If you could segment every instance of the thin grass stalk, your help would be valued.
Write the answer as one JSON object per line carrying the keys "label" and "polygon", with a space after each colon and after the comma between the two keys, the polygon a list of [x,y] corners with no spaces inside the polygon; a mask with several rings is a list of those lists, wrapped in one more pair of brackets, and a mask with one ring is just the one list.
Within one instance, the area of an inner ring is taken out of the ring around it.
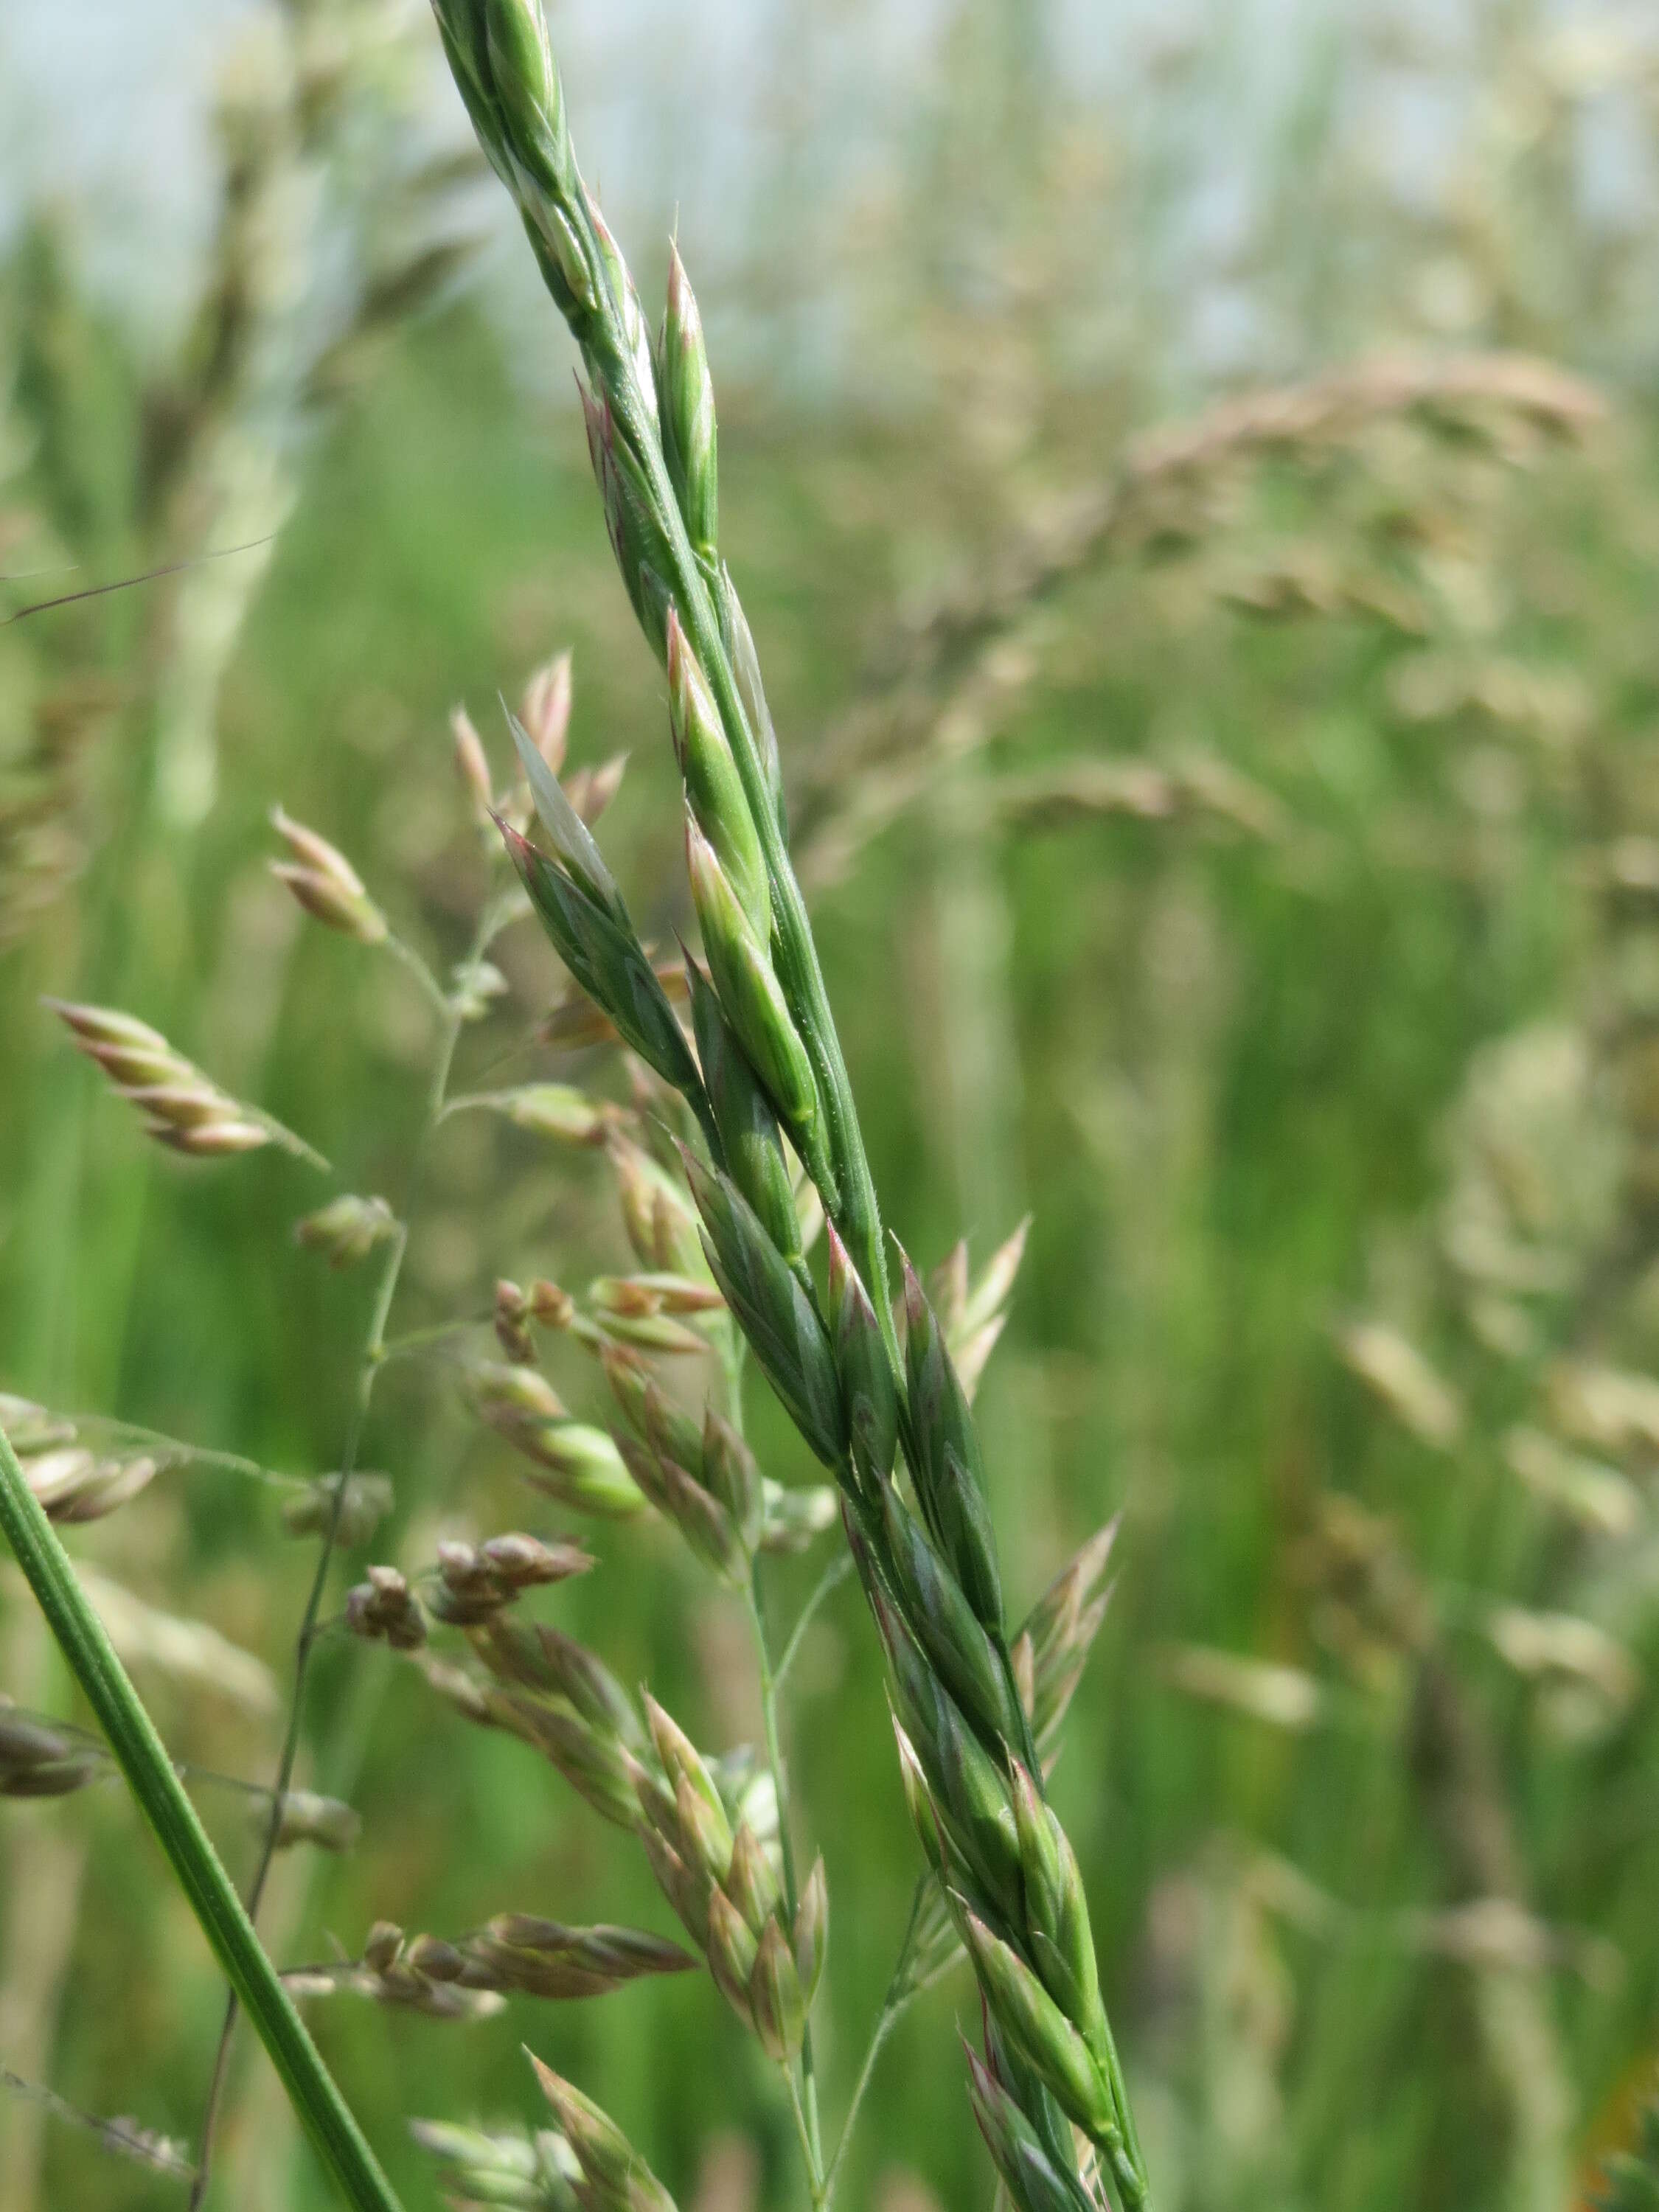
{"label": "thin grass stalk", "polygon": [[825,2174],[823,2202],[826,2206],[831,2202],[865,2098],[890,2034],[918,1989],[907,1981],[907,1968],[927,1887],[925,1880],[918,1882],[914,1892],[904,1936],[842,2123],[841,2130]]}
{"label": "thin grass stalk", "polygon": [[347,2202],[360,2212],[401,2212],[400,2203],[283,1985],[168,1758],[146,1710],[76,1578],[72,1564],[34,1496],[9,1440],[0,1431],[0,1527],[218,1961],[255,2026],[316,2153]]}
{"label": "thin grass stalk", "polygon": [[[402,1217],[386,1249],[366,1334],[345,1446],[301,1623],[296,1636],[290,1710],[273,1792],[271,1813],[246,1901],[250,1918],[257,1917],[279,1843],[283,1809],[297,1759],[310,1662],[319,1632],[323,1600],[337,1545],[348,1486],[355,1472],[379,1374],[388,1356],[386,1334],[409,1244],[410,1223],[418,1201],[428,1146],[443,1112],[471,983],[487,948],[505,917],[505,903],[489,900],[452,994],[445,994],[424,963],[394,936],[386,941],[424,979],[425,993],[441,1012],[441,1025]],[[214,2140],[238,2011],[234,1986],[227,2005],[202,2124],[197,2173],[190,2200],[190,2212],[197,2212],[204,2201],[211,2174]]]}
{"label": "thin grass stalk", "polygon": [[[777,1795],[779,1837],[784,1893],[788,1924],[793,1928],[799,1915],[800,1899],[792,1829],[792,1799],[779,1730],[777,1681],[768,1641],[759,1564],[757,1559],[747,1586],[746,1606],[757,1668],[767,1755]],[[812,2031],[809,2014],[803,2032],[800,2057],[802,2146],[815,2212],[828,2203],[828,2189],[820,2124]],[[793,2069],[789,2069],[792,2096],[796,2093]]]}

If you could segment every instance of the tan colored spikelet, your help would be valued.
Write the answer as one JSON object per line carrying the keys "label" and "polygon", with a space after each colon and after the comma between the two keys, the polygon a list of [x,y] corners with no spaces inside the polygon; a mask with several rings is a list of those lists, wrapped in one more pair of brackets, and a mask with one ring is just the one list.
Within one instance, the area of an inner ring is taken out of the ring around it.
{"label": "tan colored spikelet", "polygon": [[573,696],[572,654],[567,648],[536,671],[526,684],[519,716],[551,773],[557,775],[565,759]]}
{"label": "tan colored spikelet", "polygon": [[390,1206],[383,1198],[345,1194],[295,1224],[295,1240],[303,1247],[319,1252],[337,1271],[356,1265],[380,1244],[398,1235],[399,1225]]}
{"label": "tan colored spikelet", "polygon": [[318,921],[369,946],[383,943],[390,932],[385,917],[368,896],[361,878],[344,855],[317,832],[291,819],[279,805],[272,811],[271,823],[290,849],[291,860],[270,863],[271,874],[284,884],[301,905]]}
{"label": "tan colored spikelet", "polygon": [[475,820],[485,833],[492,831],[491,817],[495,806],[493,782],[483,744],[465,707],[459,704],[451,710],[450,725],[457,770],[471,805]]}
{"label": "tan colored spikelet", "polygon": [[109,1577],[77,1559],[76,1573],[123,1662],[140,1668],[151,1666],[174,1680],[225,1698],[256,1714],[269,1715],[279,1710],[280,1699],[275,1679],[262,1661],[204,1623],[182,1619],[149,1606]]}
{"label": "tan colored spikelet", "polygon": [[1455,1443],[1462,1425],[1462,1409],[1457,1397],[1420,1352],[1399,1331],[1380,1322],[1357,1322],[1337,1330],[1335,1340],[1343,1360],[1400,1422],[1423,1443],[1442,1450]]}
{"label": "tan colored spikelet", "polygon": [[1185,1644],[1167,1647],[1161,1660],[1164,1678],[1189,1696],[1230,1708],[1237,1712],[1290,1732],[1302,1732],[1313,1726],[1325,1711],[1320,1684],[1303,1671],[1201,1646]]}
{"label": "tan colored spikelet", "polygon": [[99,1746],[73,1732],[21,1712],[9,1698],[0,1695],[0,1798],[33,1799],[70,1795],[95,1781],[109,1771],[108,1758]]}
{"label": "tan colored spikelet", "polygon": [[592,828],[615,799],[621,787],[628,763],[628,754],[619,753],[605,761],[577,769],[566,780],[566,791],[574,811],[588,826]]}
{"label": "tan colored spikelet", "polygon": [[492,1316],[496,1339],[509,1363],[532,1366],[536,1358],[535,1345],[527,1325],[531,1312],[530,1301],[519,1285],[504,1279],[496,1283]]}
{"label": "tan colored spikelet", "polygon": [[390,1565],[371,1565],[365,1580],[348,1592],[344,1607],[344,1622],[349,1632],[369,1641],[383,1639],[394,1650],[408,1651],[418,1649],[426,1640],[428,1631],[424,1611],[401,1572]]}
{"label": "tan colored spikelet", "polygon": [[[341,1801],[308,1790],[291,1788],[283,1795],[274,1839],[276,1849],[284,1850],[306,1843],[335,1854],[353,1850],[362,1835],[362,1820],[353,1808]],[[270,1822],[270,1810],[263,1802],[255,1802],[251,1820],[257,1832],[264,1834]]]}
{"label": "tan colored spikelet", "polygon": [[416,1937],[411,1944],[395,1924],[380,1921],[370,1929],[361,1959],[290,1970],[282,1978],[290,1995],[299,2000],[325,1998],[349,1993],[362,1996],[390,2008],[416,2012],[432,2019],[477,2022],[501,2012],[506,1999],[494,1990],[465,1988],[445,1971],[444,1958],[428,1939]]}
{"label": "tan colored spikelet", "polygon": [[79,1445],[66,1445],[29,1458],[24,1465],[30,1487],[50,1520],[58,1524],[73,1525],[102,1518],[138,1494],[156,1474],[159,1462],[146,1453],[101,1457]]}
{"label": "tan colored spikelet", "polygon": [[101,1068],[116,1092],[140,1113],[146,1133],[173,1150],[197,1158],[228,1157],[276,1145],[320,1166],[325,1165],[310,1146],[273,1119],[229,1096],[152,1028],[120,1011],[47,999],[41,1002],[69,1027],[76,1046]]}
{"label": "tan colored spikelet", "polygon": [[490,1538],[481,1546],[453,1540],[441,1541],[437,1547],[437,1581],[428,1598],[428,1607],[436,1617],[454,1626],[476,1627],[495,1620],[528,1590],[562,1581],[592,1570],[593,1559],[573,1543],[549,1541],[513,1531]]}

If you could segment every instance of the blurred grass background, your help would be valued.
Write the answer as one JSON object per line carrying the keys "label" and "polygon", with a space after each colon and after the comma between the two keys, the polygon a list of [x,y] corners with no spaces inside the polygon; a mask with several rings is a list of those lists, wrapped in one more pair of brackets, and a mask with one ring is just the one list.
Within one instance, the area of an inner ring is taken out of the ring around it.
{"label": "blurred grass background", "polygon": [[[723,538],[752,617],[817,889],[816,921],[890,1219],[930,1264],[963,1232],[982,1255],[1035,1218],[1013,1317],[981,1400],[1009,1581],[1027,1600],[1107,1516],[1125,1509],[1118,1595],[1073,1714],[1056,1797],[1083,1853],[1115,2019],[1165,2208],[1563,2207],[1626,2137],[1659,2031],[1659,453],[1651,417],[1659,51],[1640,19],[1583,7],[1194,9],[1177,24],[1024,2],[556,11],[579,143],[644,277],[677,207],[721,394]],[[395,1188],[426,1048],[404,980],[343,941],[300,925],[263,870],[277,801],[346,848],[406,933],[437,961],[459,957],[482,872],[455,793],[446,715],[507,694],[553,650],[575,649],[577,760],[632,759],[605,844],[637,914],[683,923],[672,766],[584,464],[565,344],[471,177],[418,14],[404,29],[355,0],[216,15],[198,27],[198,246],[113,253],[99,222],[106,180],[54,171],[52,112],[78,106],[67,50],[27,47],[44,101],[8,179],[11,226],[0,329],[9,605],[276,533],[273,543],[0,629],[0,1385],[297,1470],[336,1464],[359,1340],[362,1285],[324,1274],[288,1236],[313,1199],[303,1170],[161,1162],[49,1029],[38,995],[127,1004],[312,1138],[349,1187]],[[386,1917],[438,1932],[506,1910],[663,1924],[641,1868],[525,1751],[456,1722],[380,1653],[325,1646],[314,1676],[304,1771],[350,1796],[366,1835],[350,1858],[283,1865],[266,1922],[291,1960]],[[787,2115],[699,1980],[641,1985],[585,2007],[516,2004],[474,2028],[340,2002],[315,2015],[348,2093],[413,2207],[437,2193],[402,2124],[532,2113],[527,2039],[616,2112],[690,2212],[796,2200]],[[117,1789],[0,1809],[0,2064],[91,2111],[191,2138],[222,1993]],[[160,1482],[76,1549],[152,1604],[213,1625],[271,1670],[266,1707],[147,1670],[143,1683],[179,1753],[246,1774],[268,1772],[309,1570],[273,1510],[231,1479]],[[829,1607],[801,1663],[792,1724],[833,1895],[830,1993],[820,2008],[831,2113],[853,2074],[903,1923],[914,1861],[871,1638],[850,1589]],[[1224,397],[1388,358],[1509,347],[1562,364],[1601,396],[1595,421],[1575,386],[1358,408],[1332,428],[1226,449],[1145,501],[1039,597],[1012,555],[1063,543],[1068,501],[1110,477],[1130,440]],[[409,1278],[406,1323],[477,1309],[497,1274],[574,1279],[623,1256],[604,1173],[459,1120],[445,1134]],[[702,1741],[753,1729],[740,1628],[662,1534],[609,1532],[550,1616],[590,1639],[626,1681],[646,1676]],[[949,1981],[904,2023],[873,2091],[846,2201],[884,2212],[989,2201],[969,2121]],[[385,1389],[368,1462],[392,1472],[398,1517],[374,1552],[419,1560],[441,1528],[515,1526],[527,1516],[507,1450],[469,1429],[441,1374],[410,1370]],[[0,2100],[0,2205],[159,2208],[181,2200],[25,2099]],[[216,2202],[284,2212],[327,2201],[256,2052],[234,2081]],[[0,1582],[0,1691],[71,1712],[70,1693],[10,1580]],[[520,932],[503,961],[526,1018],[555,987],[550,954]],[[205,1800],[234,1865],[252,1856],[234,1803]],[[155,50],[179,52],[178,13],[157,8]],[[126,27],[141,100],[145,10]],[[119,103],[106,58],[83,99]]]}

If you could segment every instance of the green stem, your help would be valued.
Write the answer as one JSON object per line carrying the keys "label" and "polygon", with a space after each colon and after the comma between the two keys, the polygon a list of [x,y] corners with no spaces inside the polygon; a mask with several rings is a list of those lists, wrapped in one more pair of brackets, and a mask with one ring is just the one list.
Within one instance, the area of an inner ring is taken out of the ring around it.
{"label": "green stem", "polygon": [[895,1999],[890,1989],[876,2022],[824,2180],[823,2203],[827,2209],[830,2203],[860,2111],[888,2036],[909,2000],[905,1996]]}
{"label": "green stem", "polygon": [[[321,1607],[336,1551],[349,1482],[355,1470],[377,1376],[386,1354],[386,1331],[399,1282],[428,1144],[441,1114],[464,1018],[465,998],[495,927],[501,902],[487,902],[453,998],[441,994],[422,962],[392,936],[386,942],[427,981],[442,1013],[438,1042],[426,1097],[424,1116],[411,1163],[404,1214],[387,1248],[368,1322],[345,1449],[295,1645],[293,1693],[272,1800],[272,1812],[247,1895],[247,1914],[257,1916],[277,1848],[283,1810],[298,1757],[305,1689],[313,1651],[322,1628]],[[238,2012],[238,1992],[234,1983],[222,2023],[204,2111],[197,2175],[189,2212],[200,2212],[211,2174],[214,2140]]]}
{"label": "green stem", "polygon": [[145,1709],[76,1577],[72,1565],[27,1482],[10,1443],[0,1431],[0,1527],[226,1977],[250,2015],[314,2148],[347,2201],[362,2212],[401,2212],[398,2202],[284,1989],[174,1770]]}
{"label": "green stem", "polygon": [[82,2130],[111,2153],[132,2160],[167,2179],[188,2184],[195,2170],[164,2142],[144,2137],[133,2122],[106,2119],[76,2106],[48,2087],[26,2079],[0,2064],[0,2087],[21,2100],[34,2105],[54,2118]]}
{"label": "green stem", "polygon": [[472,1319],[450,1321],[406,1332],[380,1344],[376,1362],[380,1367],[416,1355],[439,1344],[472,1334],[480,1328],[489,1327],[491,1316],[481,1315]]}
{"label": "green stem", "polygon": [[816,2138],[815,2116],[811,2116],[803,2103],[800,2084],[793,2068],[786,2066],[783,2070],[803,2160],[808,2169],[815,2212],[821,2212],[824,2201],[819,2172],[821,2151]]}
{"label": "green stem", "polygon": [[[759,1675],[767,1753],[776,1793],[785,1903],[789,1928],[793,1929],[799,1911],[799,1895],[792,1832],[791,1800],[778,1721],[777,1678],[773,1669],[766,1633],[757,1562],[748,1583],[747,1608]],[[793,2068],[786,2068],[792,2099],[795,2103],[815,2212],[821,2212],[825,2202],[825,2180],[817,2100],[813,2042],[810,2018],[805,2026],[800,2057],[800,2084],[798,2088]]]}
{"label": "green stem", "polygon": [[884,1999],[842,2124],[840,2134],[825,2176],[823,2203],[828,2208],[853,2136],[855,2124],[886,2039],[917,1990],[907,1979],[910,1954],[926,1891],[926,1876],[915,1885],[905,1931]]}
{"label": "green stem", "polygon": [[161,1431],[105,1415],[69,1413],[62,1418],[80,1434],[89,1433],[149,1448],[167,1468],[182,1469],[201,1468],[234,1474],[272,1487],[296,1493],[308,1490],[307,1479],[271,1469],[245,1455],[198,1445]]}
{"label": "green stem", "polygon": [[442,1018],[447,1019],[450,1010],[450,1000],[424,960],[393,932],[383,940],[386,950],[400,962],[414,976],[428,1002]]}
{"label": "green stem", "polygon": [[830,1562],[802,1607],[774,1672],[774,1691],[780,1690],[799,1650],[805,1632],[820,1606],[853,1571],[855,1563],[850,1551],[842,1551]]}

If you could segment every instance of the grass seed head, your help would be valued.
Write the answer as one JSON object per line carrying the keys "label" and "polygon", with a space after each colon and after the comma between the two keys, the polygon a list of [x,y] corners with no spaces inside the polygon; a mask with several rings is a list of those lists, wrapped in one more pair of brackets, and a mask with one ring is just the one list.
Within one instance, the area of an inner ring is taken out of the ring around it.
{"label": "grass seed head", "polygon": [[147,1024],[118,1011],[47,999],[42,1002],[68,1025],[78,1048],[100,1066],[118,1094],[141,1114],[146,1133],[174,1151],[198,1157],[222,1157],[258,1149],[278,1139],[276,1127],[228,1096]]}
{"label": "grass seed head", "polygon": [[717,416],[701,317],[677,246],[671,245],[665,313],[658,350],[658,380],[661,401],[665,451],[690,539],[698,556],[712,565],[718,555]]}
{"label": "grass seed head", "polygon": [[285,1501],[281,1513],[285,1531],[294,1537],[322,1535],[333,1525],[337,1543],[349,1548],[366,1541],[392,1508],[393,1494],[390,1480],[382,1474],[363,1473],[344,1479],[344,1496],[335,1520],[335,1499],[343,1478],[338,1474],[317,1478]]}
{"label": "grass seed head", "polygon": [[792,1176],[774,1106],[725,1017],[713,986],[688,955],[684,969],[690,995],[698,1056],[728,1171],[783,1257],[793,1263],[800,1260],[803,1239]]}
{"label": "grass seed head", "polygon": [[996,1638],[1003,1633],[1003,1605],[994,1536],[983,1497],[978,1442],[967,1399],[950,1356],[942,1329],[908,1257],[901,1250],[905,1300],[907,1393],[917,1460],[912,1474],[930,1530],[981,1623]]}
{"label": "grass seed head", "polygon": [[37,1799],[72,1795],[110,1771],[108,1759],[98,1745],[55,1729],[20,1711],[8,1701],[0,1698],[0,1798]]}
{"label": "grass seed head", "polygon": [[824,1151],[817,1088],[811,1060],[772,964],[766,941],[758,936],[714,845],[706,835],[690,802],[685,817],[686,862],[712,984],[725,1016],[789,1134],[815,1176],[833,1184],[833,1172]]}
{"label": "grass seed head", "polygon": [[758,1463],[744,1440],[711,1404],[706,1408],[702,1434],[702,1465],[704,1482],[733,1519],[745,1553],[751,1556],[762,1543],[765,1528],[765,1492]]}
{"label": "grass seed head", "polygon": [[496,1282],[493,1310],[493,1324],[497,1340],[509,1363],[533,1367],[537,1356],[535,1345],[528,1325],[530,1305],[525,1292],[515,1284],[504,1279]]}
{"label": "grass seed head", "polygon": [[556,777],[564,763],[573,701],[572,653],[566,649],[534,672],[527,684],[520,704],[520,717],[527,732],[550,771]]}
{"label": "grass seed head", "polygon": [[569,1328],[574,1318],[576,1310],[574,1298],[559,1286],[545,1278],[538,1278],[531,1284],[527,1295],[527,1309],[532,1320],[540,1325],[562,1332]]}
{"label": "grass seed head", "polygon": [[386,919],[368,896],[362,881],[345,856],[318,833],[289,818],[280,806],[273,810],[270,823],[289,847],[292,859],[270,862],[270,873],[285,884],[302,908],[319,921],[370,946],[384,942],[390,933]]}
{"label": "grass seed head", "polygon": [[419,2118],[410,2123],[410,2133],[421,2148],[437,2161],[458,2212],[483,2212],[486,2206],[511,2207],[517,2212],[580,2212],[572,2183],[580,2171],[562,2136],[550,2129],[534,2135],[492,2133]]}
{"label": "grass seed head", "polygon": [[378,1245],[397,1235],[398,1224],[387,1201],[379,1196],[364,1197],[346,1194],[296,1223],[294,1233],[297,1243],[322,1254],[331,1267],[340,1270],[359,1263]]}
{"label": "grass seed head", "polygon": [[876,1507],[886,1541],[886,1552],[904,1601],[907,1615],[927,1655],[954,1696],[987,1740],[1018,1741],[1022,1729],[1012,1688],[997,1651],[963,1591],[891,1483],[883,1484],[877,1494]]}
{"label": "grass seed head", "polygon": [[717,1882],[724,1882],[731,1864],[734,1839],[726,1804],[710,1769],[684,1732],[647,1691],[642,1700],[653,1746],[673,1791],[683,1837],[695,1846],[696,1853]]}
{"label": "grass seed head", "polygon": [[455,1947],[456,1974],[470,1988],[488,1990],[500,1995],[523,1994],[550,1999],[571,1999],[606,1994],[639,1978],[682,1972],[692,1969],[697,1961],[679,1946],[643,1931],[620,1926],[573,1927],[524,1915],[501,1915]]}
{"label": "grass seed head", "polygon": [[744,2026],[756,2028],[750,1987],[758,1951],[757,1942],[737,1907],[717,1884],[710,1891],[708,1911],[708,1929],[707,1955],[711,1976]]}
{"label": "grass seed head", "polygon": [[728,1897],[739,1911],[751,1932],[758,1938],[772,1917],[779,1900],[780,1888],[776,1872],[754,1831],[745,1820],[739,1820],[736,1826],[731,1863],[723,1886]]}
{"label": "grass seed head", "polygon": [[1054,2161],[1013,2096],[964,2040],[963,2045],[969,2072],[969,2094],[975,2120],[1012,2205],[1021,2212],[1098,2212],[1098,2200],[1090,2194],[1076,2174]]}
{"label": "grass seed head", "polygon": [[424,1613],[401,1572],[390,1565],[371,1565],[366,1580],[348,1592],[344,1612],[345,1625],[351,1633],[368,1640],[385,1640],[394,1650],[410,1651],[419,1649],[427,1640],[427,1626]]}
{"label": "grass seed head", "polygon": [[875,1494],[885,1488],[896,1457],[899,1422],[898,1398],[891,1368],[873,1305],[833,1224],[825,1224],[829,1244],[829,1307],[836,1360],[846,1401],[855,1468],[866,1491]]}
{"label": "grass seed head", "polygon": [[801,2048],[806,2021],[806,2006],[789,1942],[777,1919],[769,1918],[762,1933],[749,1983],[750,2009],[757,2033],[769,2057],[780,2065],[791,2064]]}
{"label": "grass seed head", "polygon": [[626,1234],[641,1267],[678,1273],[696,1279],[707,1279],[707,1271],[698,1233],[696,1209],[684,1191],[641,1146],[614,1130],[607,1139],[607,1157],[617,1182]]}
{"label": "grass seed head", "polygon": [[691,816],[711,848],[759,944],[767,945],[770,934],[770,901],[764,858],[737,764],[707,680],[674,611],[671,611],[666,621],[666,659],[671,732]]}
{"label": "grass seed head", "polygon": [[575,1146],[598,1146],[617,1120],[617,1109],[606,1101],[596,1099],[573,1085],[557,1083],[534,1083],[501,1091],[479,1094],[452,1102],[450,1112],[465,1108],[489,1108],[501,1114],[521,1131],[556,1142]]}
{"label": "grass seed head", "polygon": [[121,1507],[149,1485],[161,1463],[148,1452],[100,1455],[80,1445],[65,1445],[27,1458],[23,1467],[31,1490],[50,1521],[58,1525],[76,1525],[100,1519]]}
{"label": "grass seed head", "polygon": [[826,1465],[841,1473],[847,1464],[847,1413],[830,1340],[813,1297],[764,1231],[762,1223],[731,1180],[682,1148],[684,1169],[702,1218],[710,1268],[758,1361],[779,1393],[801,1434]]}
{"label": "grass seed head", "polygon": [[[336,1855],[354,1850],[362,1834],[362,1821],[354,1808],[339,1800],[308,1790],[290,1788],[282,1797],[275,1838],[276,1848],[287,1849],[299,1844],[309,1844]],[[252,1823],[262,1833],[270,1821],[267,1808],[262,1803],[255,1806]]]}
{"label": "grass seed head", "polygon": [[591,2100],[530,2053],[536,2075],[580,2172],[575,2195],[584,2212],[676,2212],[672,2199],[611,2120]]}
{"label": "grass seed head", "polygon": [[818,1856],[801,1893],[793,1930],[793,1956],[805,2008],[810,2011],[823,1972],[827,1949],[829,1902],[824,1861]]}
{"label": "grass seed head", "polygon": [[996,1935],[964,1900],[960,1912],[964,1937],[988,2005],[1012,2045],[1042,2079],[1067,2115],[1096,2141],[1117,2135],[1116,2118],[1105,2081],[1082,2038],[1012,1946]]}
{"label": "grass seed head", "polygon": [[492,777],[483,742],[465,707],[458,704],[451,712],[450,723],[457,771],[472,808],[474,817],[482,830],[489,831],[495,803]]}

